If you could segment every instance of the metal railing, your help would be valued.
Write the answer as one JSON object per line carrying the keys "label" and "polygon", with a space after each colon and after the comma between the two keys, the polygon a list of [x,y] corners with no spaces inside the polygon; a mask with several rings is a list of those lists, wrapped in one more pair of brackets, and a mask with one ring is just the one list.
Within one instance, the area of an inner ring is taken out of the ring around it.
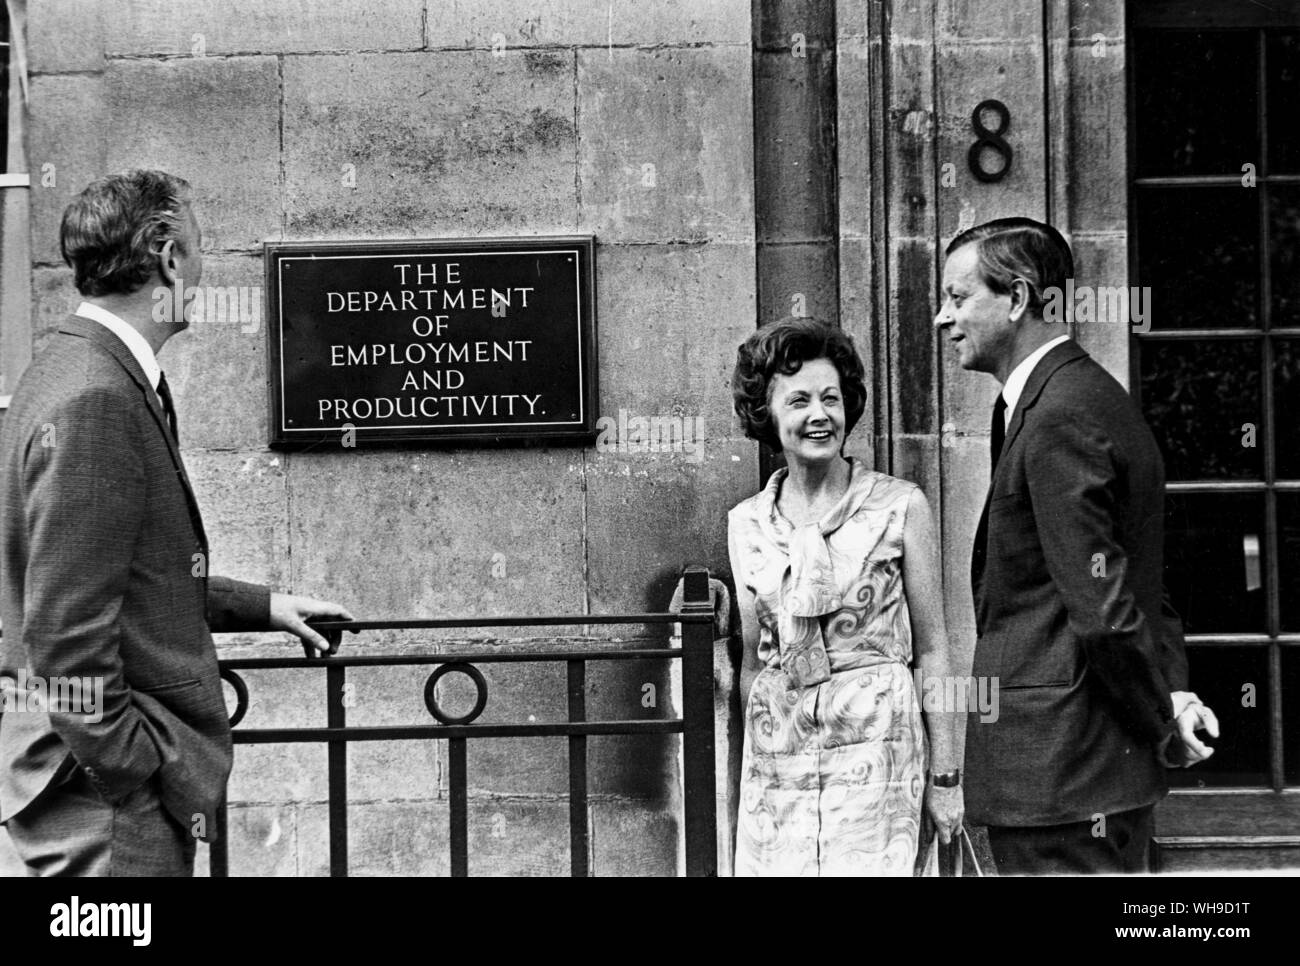
{"label": "metal railing", "polygon": [[[681,647],[646,649],[600,649],[375,656],[340,654],[322,658],[242,658],[221,660],[221,676],[234,688],[237,704],[231,719],[234,744],[324,743],[327,747],[330,875],[348,875],[347,743],[360,741],[439,740],[449,743],[450,864],[452,877],[468,876],[467,743],[468,739],[534,737],[568,738],[570,865],[572,876],[589,875],[589,826],[587,740],[589,736],[681,734],[686,874],[696,877],[717,874],[713,675],[713,610],[709,598],[708,571],[694,566],[685,570],[682,613],[660,613],[312,623],[335,644],[344,631],[681,623]],[[586,720],[586,674],[589,661],[681,660],[682,717],[656,720]],[[487,685],[477,664],[563,662],[567,665],[568,721],[544,723],[474,724],[487,702]],[[425,705],[437,722],[399,726],[347,726],[345,695],[349,667],[437,665],[424,686]],[[249,691],[239,671],[259,669],[326,669],[327,727],[239,729],[249,704]],[[465,715],[452,716],[437,704],[435,689],[442,676],[457,672],[468,675],[476,690],[475,706]],[[226,807],[218,813],[219,837],[209,852],[211,876],[229,875],[229,846]]]}

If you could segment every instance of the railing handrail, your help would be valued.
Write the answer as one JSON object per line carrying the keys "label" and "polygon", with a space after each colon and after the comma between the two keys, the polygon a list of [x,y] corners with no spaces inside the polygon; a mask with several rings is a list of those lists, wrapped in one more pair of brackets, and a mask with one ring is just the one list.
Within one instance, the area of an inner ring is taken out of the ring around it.
{"label": "railing handrail", "polygon": [[457,652],[368,655],[339,653],[331,656],[311,657],[221,658],[220,665],[224,670],[260,669],[317,668],[332,666],[348,667],[418,665],[449,663],[508,663],[559,662],[571,660],[661,660],[680,659],[684,653],[682,647],[572,650],[540,652],[511,651],[495,652]]}
{"label": "railing handrail", "polygon": [[654,612],[629,614],[513,616],[418,619],[334,621],[312,621],[310,625],[317,629],[336,631],[383,630],[531,626],[562,626],[638,624],[698,623],[713,620],[711,609],[686,609],[692,605],[687,605],[681,613],[667,612]]}

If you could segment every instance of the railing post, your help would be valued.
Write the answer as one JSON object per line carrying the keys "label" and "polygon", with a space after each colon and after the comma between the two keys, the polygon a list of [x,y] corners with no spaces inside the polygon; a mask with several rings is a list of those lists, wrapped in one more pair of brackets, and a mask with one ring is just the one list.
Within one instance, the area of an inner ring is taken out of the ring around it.
{"label": "railing post", "polygon": [[[348,873],[347,776],[347,739],[340,738],[328,741],[328,773],[330,856],[330,876],[335,877],[346,877]],[[327,703],[327,726],[332,729],[346,728],[345,681],[345,668],[340,665],[329,665],[326,669]]]}
{"label": "railing post", "polygon": [[713,675],[713,609],[709,597],[709,572],[702,567],[690,567],[684,572],[682,616],[709,616],[709,621],[682,621],[683,754],[685,813],[685,860],[687,876],[714,876],[717,870],[715,762]]}

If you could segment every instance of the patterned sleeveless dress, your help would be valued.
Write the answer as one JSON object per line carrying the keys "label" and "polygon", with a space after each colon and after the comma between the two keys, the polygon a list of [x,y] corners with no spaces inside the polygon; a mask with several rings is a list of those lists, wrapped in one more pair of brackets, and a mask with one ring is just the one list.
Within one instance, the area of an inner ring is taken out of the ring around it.
{"label": "patterned sleeveless dress", "polygon": [[762,492],[734,507],[728,518],[739,557],[737,579],[754,593],[760,630],[758,654],[764,666],[747,695],[735,869],[737,875],[911,875],[916,857],[928,747],[911,671],[911,625],[902,583],[902,537],[908,501],[916,485],[872,470],[854,459],[846,496],[818,522],[797,529],[778,511],[777,500],[788,471],[779,469]]}

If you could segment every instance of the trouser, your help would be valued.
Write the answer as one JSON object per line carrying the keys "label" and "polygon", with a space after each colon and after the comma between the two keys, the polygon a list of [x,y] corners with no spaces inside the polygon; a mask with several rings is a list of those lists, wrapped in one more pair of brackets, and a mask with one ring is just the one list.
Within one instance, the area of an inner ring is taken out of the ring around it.
{"label": "trouser", "polygon": [[20,812],[4,823],[18,854],[32,876],[192,876],[196,846],[195,839],[163,808],[156,774],[116,805],[106,802],[78,766],[61,778],[57,779]]}
{"label": "trouser", "polygon": [[1083,821],[1049,826],[1018,827],[988,826],[990,846],[1000,875],[1091,874],[1125,874],[1149,872],[1149,853],[1153,830],[1153,805]]}

